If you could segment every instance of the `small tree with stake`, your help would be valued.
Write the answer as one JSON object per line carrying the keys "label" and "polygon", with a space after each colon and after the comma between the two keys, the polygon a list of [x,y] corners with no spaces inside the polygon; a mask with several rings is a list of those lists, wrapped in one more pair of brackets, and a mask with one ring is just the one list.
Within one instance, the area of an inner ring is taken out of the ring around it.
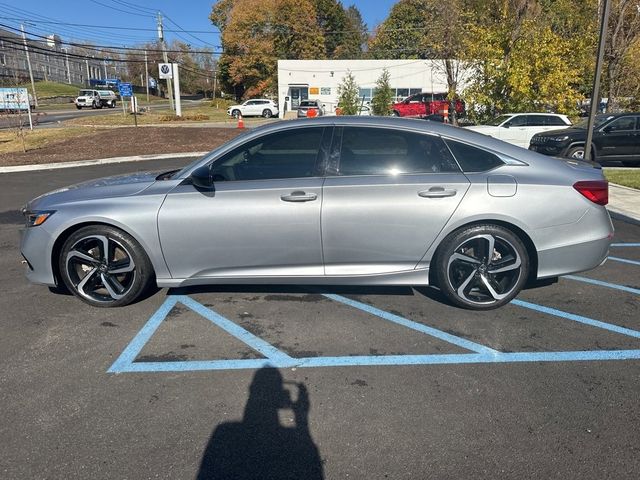
{"label": "small tree with stake", "polygon": [[340,110],[342,115],[357,115],[360,107],[359,92],[359,88],[351,72],[347,70],[347,74],[338,87],[338,107]]}
{"label": "small tree with stake", "polygon": [[385,68],[376,82],[376,88],[371,103],[372,110],[374,115],[383,116],[391,116],[391,107],[393,99],[393,91],[390,86],[390,72]]}

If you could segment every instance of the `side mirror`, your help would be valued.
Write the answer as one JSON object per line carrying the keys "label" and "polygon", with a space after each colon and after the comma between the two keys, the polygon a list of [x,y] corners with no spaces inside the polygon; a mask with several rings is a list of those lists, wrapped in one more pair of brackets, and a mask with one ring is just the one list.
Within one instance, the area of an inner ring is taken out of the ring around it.
{"label": "side mirror", "polygon": [[211,165],[205,165],[200,167],[199,167],[192,172],[189,178],[190,178],[193,185],[197,188],[205,189],[209,189],[213,187],[213,178],[211,174]]}

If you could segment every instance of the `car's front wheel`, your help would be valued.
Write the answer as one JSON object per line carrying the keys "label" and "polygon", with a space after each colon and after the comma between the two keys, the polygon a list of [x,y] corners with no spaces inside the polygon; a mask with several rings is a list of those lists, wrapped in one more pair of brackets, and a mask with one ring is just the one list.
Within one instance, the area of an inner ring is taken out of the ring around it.
{"label": "car's front wheel", "polygon": [[577,159],[579,160],[583,160],[585,155],[585,147],[583,146],[577,146],[579,147],[574,147],[569,150],[566,155],[569,158]]}
{"label": "car's front wheel", "polygon": [[234,118],[238,118],[241,114],[240,110],[234,109],[231,113]]}
{"label": "car's front wheel", "polygon": [[526,248],[518,236],[504,227],[488,224],[481,224],[460,229],[446,238],[438,252],[435,260],[436,280],[441,290],[452,303],[460,307],[477,310],[489,310],[506,304],[520,292],[527,280],[529,269],[529,258]]}
{"label": "car's front wheel", "polygon": [[150,286],[154,279],[153,268],[145,252],[135,239],[121,230],[106,225],[95,225],[81,228],[72,234],[63,244],[58,262],[60,275],[66,287],[83,301],[96,307],[114,307],[127,305],[141,296]]}

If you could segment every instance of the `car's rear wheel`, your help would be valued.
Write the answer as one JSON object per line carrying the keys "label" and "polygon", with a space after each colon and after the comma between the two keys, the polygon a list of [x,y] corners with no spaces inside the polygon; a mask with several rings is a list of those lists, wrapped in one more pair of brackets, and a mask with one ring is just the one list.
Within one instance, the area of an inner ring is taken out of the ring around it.
{"label": "car's rear wheel", "polygon": [[447,298],[455,305],[465,308],[477,310],[487,310],[496,308],[509,302],[520,292],[527,280],[529,269],[529,257],[526,249],[519,237],[506,228],[489,224],[482,224],[461,229],[453,233],[445,239],[435,258],[436,278],[438,285]]}
{"label": "car's rear wheel", "polygon": [[75,232],[64,242],[58,262],[62,280],[68,289],[86,303],[99,307],[114,307],[127,305],[141,296],[150,286],[154,279],[153,268],[145,252],[135,239],[121,230],[106,225],[95,225],[82,228]]}
{"label": "car's rear wheel", "polygon": [[399,117],[400,115],[401,114],[397,111],[393,110],[391,113],[391,116],[395,117]]}
{"label": "car's rear wheel", "polygon": [[262,116],[265,118],[269,118],[273,116],[273,114],[271,110],[269,109],[265,109],[264,111],[263,109]]}

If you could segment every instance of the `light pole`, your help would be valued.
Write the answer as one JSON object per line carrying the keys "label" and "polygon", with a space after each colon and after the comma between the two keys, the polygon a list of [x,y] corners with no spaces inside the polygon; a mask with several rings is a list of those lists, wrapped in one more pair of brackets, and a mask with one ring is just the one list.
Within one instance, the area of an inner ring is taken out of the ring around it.
{"label": "light pole", "polygon": [[69,48],[65,47],[63,49],[65,52],[66,62],[67,76],[68,84],[72,84],[71,79],[69,64],[68,49]]}

